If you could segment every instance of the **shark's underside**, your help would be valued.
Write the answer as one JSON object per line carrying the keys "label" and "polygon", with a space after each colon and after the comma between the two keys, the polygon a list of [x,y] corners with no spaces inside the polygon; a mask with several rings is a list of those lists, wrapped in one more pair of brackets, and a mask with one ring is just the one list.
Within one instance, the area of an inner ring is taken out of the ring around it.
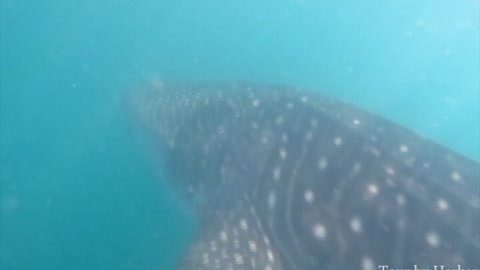
{"label": "shark's underside", "polygon": [[129,101],[134,113],[141,124],[155,140],[165,159],[165,169],[191,202],[200,223],[196,238],[179,266],[182,270],[205,269],[230,269],[293,270],[396,269],[445,267],[480,268],[480,167],[478,163],[453,152],[389,121],[344,103],[309,92],[285,87],[245,84],[214,84],[168,83],[135,90]]}

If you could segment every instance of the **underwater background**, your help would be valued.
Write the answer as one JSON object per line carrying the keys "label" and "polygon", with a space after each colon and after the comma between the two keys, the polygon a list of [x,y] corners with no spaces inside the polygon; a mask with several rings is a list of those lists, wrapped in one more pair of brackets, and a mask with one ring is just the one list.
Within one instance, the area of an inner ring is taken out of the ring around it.
{"label": "underwater background", "polygon": [[242,81],[283,84],[311,89],[344,100],[388,118],[473,159],[480,160],[480,2],[476,0],[388,0],[384,1],[268,0],[119,0],[45,1],[1,0],[0,6],[0,270],[42,269],[54,270],[105,269],[173,269],[194,232],[194,221],[167,182],[161,179],[131,133],[121,104],[124,93],[142,82],[157,77],[171,80]]}

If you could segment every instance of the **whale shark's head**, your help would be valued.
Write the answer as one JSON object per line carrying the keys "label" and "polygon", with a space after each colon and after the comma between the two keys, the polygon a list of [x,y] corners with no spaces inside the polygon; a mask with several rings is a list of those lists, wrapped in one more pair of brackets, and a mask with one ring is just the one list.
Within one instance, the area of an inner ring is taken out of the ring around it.
{"label": "whale shark's head", "polygon": [[168,88],[161,80],[153,79],[149,82],[138,86],[131,90],[126,100],[129,112],[136,126],[154,138],[156,144],[163,145],[171,145],[176,131],[177,123],[180,119],[184,119],[188,116],[183,115],[186,111],[187,106],[185,106],[180,98],[175,99],[179,89]]}
{"label": "whale shark's head", "polygon": [[[129,94],[127,98],[128,110],[134,123],[135,128],[140,131],[142,138],[146,138],[148,148],[153,151],[155,155],[161,155],[164,171],[191,200],[196,208],[221,203],[226,207],[230,207],[236,200],[243,196],[244,192],[238,192],[226,197],[225,190],[234,188],[239,191],[246,191],[252,184],[250,179],[240,182],[229,180],[260,165],[261,156],[255,157],[255,153],[270,146],[255,147],[250,140],[256,131],[251,129],[237,128],[249,121],[245,116],[250,113],[247,107],[237,106],[242,96],[235,92],[237,88],[242,88],[241,84],[177,83],[170,83],[159,80],[154,80],[149,83],[135,88]],[[235,166],[236,170],[226,169],[230,166]]]}
{"label": "whale shark's head", "polygon": [[157,148],[164,158],[163,168],[192,201],[200,226],[196,239],[181,264],[179,269],[284,270],[350,269],[369,270],[380,269],[447,268],[480,268],[480,235],[479,164],[453,152],[387,120],[344,103],[309,92],[284,87],[247,84],[218,84],[164,83],[158,81],[152,85],[136,89],[129,97],[129,105],[138,125],[155,143],[150,147]]}
{"label": "whale shark's head", "polygon": [[[188,168],[180,169],[176,172],[172,170],[174,157],[178,149],[176,139],[182,122],[190,119],[195,110],[188,103],[188,97],[181,97],[182,85],[167,85],[161,80],[154,78],[149,81],[136,86],[129,91],[125,101],[129,122],[132,132],[140,143],[143,149],[157,168],[161,170],[161,174],[172,181],[172,183],[180,193],[181,196],[186,198],[192,205],[196,206],[200,205],[204,202],[206,195],[202,192],[198,192],[204,184],[200,179],[191,177],[182,177],[177,173]],[[192,192],[194,188],[197,192]]]}

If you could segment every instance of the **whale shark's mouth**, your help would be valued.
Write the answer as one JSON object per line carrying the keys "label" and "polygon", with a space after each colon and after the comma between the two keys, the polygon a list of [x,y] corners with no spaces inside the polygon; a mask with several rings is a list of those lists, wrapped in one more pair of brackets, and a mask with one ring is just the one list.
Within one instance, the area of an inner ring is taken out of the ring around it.
{"label": "whale shark's mouth", "polygon": [[291,269],[302,270],[325,269],[393,269],[446,267],[480,268],[480,235],[479,164],[453,152],[389,121],[339,101],[306,91],[284,87],[240,83],[206,84],[163,82],[140,90],[131,97],[132,112],[142,128],[153,134],[153,138],[165,143],[165,169],[193,200],[201,226],[196,239],[179,266],[182,270],[205,269]]}

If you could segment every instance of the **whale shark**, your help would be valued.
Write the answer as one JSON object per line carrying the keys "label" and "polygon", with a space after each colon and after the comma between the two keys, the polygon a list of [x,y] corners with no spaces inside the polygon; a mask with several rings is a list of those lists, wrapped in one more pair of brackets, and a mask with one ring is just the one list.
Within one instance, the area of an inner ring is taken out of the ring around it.
{"label": "whale shark", "polygon": [[127,98],[129,109],[137,125],[153,143],[148,145],[163,157],[158,164],[172,181],[198,220],[198,231],[178,265],[179,270],[317,270],[432,269],[480,269],[480,167],[478,163],[391,121],[350,104],[315,92],[286,86],[242,83],[158,82],[135,89]]}

